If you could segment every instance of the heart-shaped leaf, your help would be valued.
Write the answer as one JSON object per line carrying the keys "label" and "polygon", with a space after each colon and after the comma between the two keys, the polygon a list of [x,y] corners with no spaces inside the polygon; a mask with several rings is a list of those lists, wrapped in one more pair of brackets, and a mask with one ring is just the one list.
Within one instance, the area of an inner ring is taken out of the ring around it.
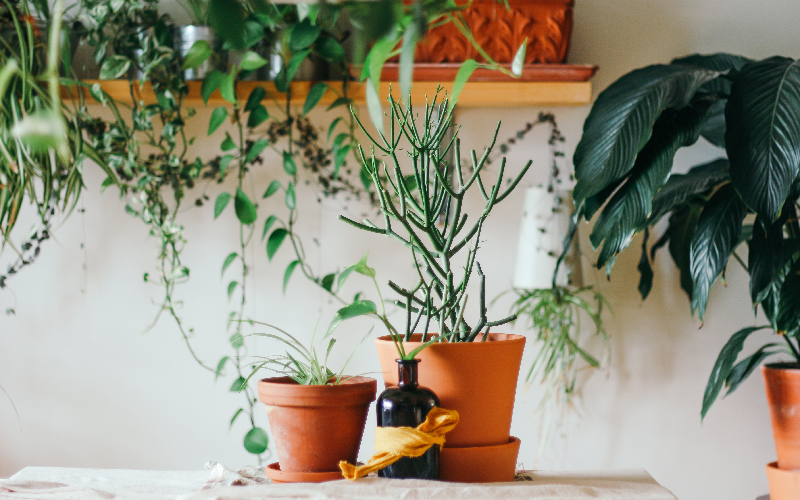
{"label": "heart-shaped leaf", "polygon": [[255,205],[241,188],[237,188],[234,200],[234,206],[237,218],[244,224],[251,224],[255,222],[257,218],[257,211]]}
{"label": "heart-shaped leaf", "polygon": [[210,45],[206,40],[196,40],[186,55],[181,68],[183,70],[187,70],[196,68],[202,64],[213,54],[213,50]]}
{"label": "heart-shaped leaf", "polygon": [[224,122],[228,115],[227,111],[225,107],[217,107],[212,113],[209,123],[208,134],[209,136],[213,134]]}

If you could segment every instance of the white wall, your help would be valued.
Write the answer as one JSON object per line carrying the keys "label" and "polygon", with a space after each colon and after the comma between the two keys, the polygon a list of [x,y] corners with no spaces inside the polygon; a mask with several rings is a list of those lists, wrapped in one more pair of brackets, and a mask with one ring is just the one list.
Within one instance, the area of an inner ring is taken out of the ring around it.
{"label": "white wall", "polygon": [[[10,281],[11,288],[0,293],[0,311],[14,306],[16,315],[0,315],[0,383],[14,400],[21,416],[21,432],[10,403],[0,394],[0,478],[32,465],[155,469],[198,469],[208,459],[239,467],[252,461],[240,444],[246,429],[241,421],[228,432],[228,422],[242,396],[226,392],[231,380],[217,382],[193,362],[175,328],[166,317],[150,333],[140,334],[154,316],[159,290],[143,282],[142,273],[153,270],[155,245],[140,222],[124,214],[122,202],[111,192],[98,195],[102,176],[94,169],[86,168],[85,214],[76,213],[56,231],[56,241],[47,242],[39,262]],[[585,384],[581,415],[566,422],[567,432],[538,463],[539,468],[645,468],[682,500],[753,498],[768,491],[763,466],[775,456],[760,375],[754,375],[731,397],[718,402],[701,425],[699,413],[704,386],[718,351],[733,331],[754,323],[747,293],[747,275],[735,265],[728,270],[728,287],[714,286],[704,327],[689,315],[688,302],[679,287],[677,274],[665,251],[656,258],[656,279],[649,299],[642,303],[636,290],[638,252],[633,250],[619,257],[611,281],[585,267],[588,277],[610,300],[616,314],[605,319],[612,337],[613,359],[607,376],[594,376]],[[798,58],[795,31],[800,3],[733,0],[578,0],[571,62],[599,64],[595,85],[600,90],[629,69],[694,52],[728,51],[758,58],[779,54]],[[224,257],[235,248],[236,236],[232,210],[214,223],[210,207],[186,210],[186,262],[193,272],[190,283],[179,288],[183,318],[197,330],[193,341],[200,357],[211,364],[226,353],[225,319],[229,308],[219,272]],[[334,219],[343,207],[330,200],[318,205],[307,189],[300,201],[303,232],[321,241],[321,250],[313,250],[312,263],[328,271],[353,263],[368,250],[381,279],[393,278],[409,261],[392,241],[359,233]],[[320,291],[296,276],[284,298],[279,284],[289,257],[284,248],[270,265],[260,243],[251,250],[256,267],[250,282],[248,314],[308,336],[320,313],[324,325],[335,311]],[[487,223],[481,255],[491,298],[510,285],[514,260],[507,249],[515,248],[522,198],[520,190],[498,207]],[[496,119],[503,119],[503,137],[535,117],[539,110],[460,110],[463,144],[482,148]],[[523,439],[520,461],[530,468],[537,464],[536,388],[520,388],[512,432]],[[508,162],[515,168],[533,156],[536,167],[525,183],[536,184],[547,176],[547,152],[541,136],[513,149]],[[554,109],[572,152],[589,107]],[[357,355],[353,371],[377,371],[373,348],[368,342]],[[274,158],[255,175],[259,186],[283,175]],[[707,145],[697,152],[678,155],[683,168],[718,153]],[[353,321],[342,334],[363,335],[370,323]],[[281,209],[278,199],[261,205],[260,217]],[[362,446],[363,459],[373,446],[369,427]],[[197,134],[202,136],[208,112],[197,116]],[[491,310],[498,316],[506,312],[507,300]],[[273,348],[262,341],[255,350],[265,354]],[[589,261],[591,255],[583,228],[582,238]],[[201,152],[212,153],[211,144],[204,141]],[[360,287],[355,280],[349,286],[353,293]],[[356,204],[345,203],[358,216]]]}

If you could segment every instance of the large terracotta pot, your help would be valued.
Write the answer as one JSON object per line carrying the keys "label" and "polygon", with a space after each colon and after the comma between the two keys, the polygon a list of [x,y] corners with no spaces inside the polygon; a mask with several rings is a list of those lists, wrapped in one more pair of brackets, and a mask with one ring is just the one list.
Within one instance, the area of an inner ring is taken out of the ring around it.
{"label": "large terracotta pot", "polygon": [[777,454],[777,465],[779,469],[790,470],[800,469],[800,365],[796,364],[776,363],[763,366],[762,371],[765,381],[767,398],[769,405],[773,431]]}
{"label": "large terracotta pot", "polygon": [[311,386],[299,385],[287,376],[262,379],[258,384],[259,399],[266,405],[270,428],[276,447],[281,471],[290,473],[301,472],[333,472],[339,470],[338,464],[342,459],[355,464],[370,404],[376,398],[377,380],[366,377],[352,377],[337,385]]}
{"label": "large terracotta pot", "polygon": [[[470,8],[462,12],[467,24],[479,45],[498,63],[511,63],[518,49],[527,37],[528,41],[525,64],[540,63],[564,63],[567,57],[573,24],[573,10],[574,0],[508,0],[510,10],[495,0],[474,0]],[[445,63],[462,62],[471,58],[480,61],[484,60],[452,22],[427,31],[424,39],[416,46],[415,63]],[[465,2],[457,1],[459,5]]]}
{"label": "large terracotta pot", "polygon": [[[432,344],[416,356],[419,361],[419,384],[429,388],[437,395],[443,408],[457,410],[460,417],[459,425],[446,435],[445,447],[472,447],[508,445],[509,436],[519,370],[526,337],[515,335],[490,333],[488,342],[456,343],[445,342]],[[376,339],[376,345],[386,388],[397,384],[397,353],[389,335]],[[407,352],[420,345],[420,334],[414,334],[411,342],[404,343]]]}

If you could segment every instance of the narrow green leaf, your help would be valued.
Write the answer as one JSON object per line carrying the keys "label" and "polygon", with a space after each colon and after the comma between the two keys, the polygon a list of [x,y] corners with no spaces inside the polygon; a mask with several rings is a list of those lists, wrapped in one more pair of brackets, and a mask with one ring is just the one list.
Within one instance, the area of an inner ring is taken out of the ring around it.
{"label": "narrow green leaf", "polygon": [[745,328],[735,333],[729,340],[722,349],[716,361],[712,371],[704,393],[701,415],[702,420],[717,398],[721,390],[726,379],[729,377],[735,362],[744,345],[745,341],[753,332],[767,328],[769,326],[761,326],[759,327],[751,327]]}
{"label": "narrow green leaf", "polygon": [[217,107],[212,113],[209,123],[209,126],[207,135],[212,135],[224,122],[228,115],[227,111],[225,107]]}
{"label": "narrow green leaf", "polygon": [[227,290],[227,294],[229,302],[230,301],[235,290],[238,285],[238,281],[231,281],[228,285]]}
{"label": "narrow green leaf", "polygon": [[285,172],[289,175],[293,176],[297,174],[297,169],[293,156],[287,151],[283,151],[283,167]]}
{"label": "narrow green leaf", "polygon": [[247,451],[258,456],[267,450],[269,444],[269,440],[266,432],[259,427],[253,427],[246,435],[244,439],[244,446]]}
{"label": "narrow green leaf", "polygon": [[221,158],[220,163],[219,169],[220,171],[220,176],[224,175],[225,172],[227,168],[231,162],[234,158],[234,156],[230,154],[226,154]]}
{"label": "narrow green leaf", "polygon": [[218,195],[215,201],[214,216],[215,219],[219,217],[219,216],[223,211],[225,209],[231,198],[231,194],[227,192],[223,192]]}
{"label": "narrow green leaf", "polygon": [[330,141],[331,136],[334,131],[336,126],[344,119],[341,116],[336,118],[331,122],[327,135],[327,140]]}
{"label": "narrow green leaf", "polygon": [[[343,97],[339,97],[327,108],[327,112],[341,106],[348,106],[352,105],[354,101],[352,99]],[[335,126],[336,120],[342,119],[339,117],[332,122],[331,129]],[[330,131],[329,134],[330,137]]]}
{"label": "narrow green leaf", "polygon": [[281,185],[280,181],[275,180],[270,183],[270,184],[265,192],[263,196],[264,199],[271,197],[273,195],[280,189]]}
{"label": "narrow green leaf", "polygon": [[332,334],[335,329],[344,321],[351,318],[377,312],[376,306],[374,302],[367,300],[359,300],[338,310],[330,324],[327,332],[325,338]]}
{"label": "narrow green leaf", "polygon": [[243,55],[241,62],[241,69],[248,71],[256,70],[268,64],[267,60],[257,53],[253,51],[248,51]]}
{"label": "narrow green leaf", "polygon": [[452,109],[456,104],[459,96],[464,86],[471,76],[474,71],[478,66],[478,64],[474,59],[469,59],[462,63],[455,77],[452,92],[449,99],[449,108]]}
{"label": "narrow green leaf", "polygon": [[527,51],[527,40],[527,36],[516,53],[512,62],[511,69],[512,73],[517,76],[521,76],[524,66],[524,64]]}
{"label": "narrow green leaf", "polygon": [[274,215],[270,215],[265,221],[265,222],[262,235],[262,241],[265,239],[272,225],[277,221],[277,217]]}
{"label": "narrow green leaf", "polygon": [[196,68],[202,64],[213,54],[213,50],[210,45],[206,40],[197,40],[192,46],[185,57],[181,69],[183,70],[187,70]]}
{"label": "narrow green leaf", "polygon": [[268,259],[271,261],[273,257],[276,253],[280,247],[286,237],[289,233],[283,228],[276,228],[270,235],[268,239],[266,247]]}
{"label": "narrow green leaf", "polygon": [[306,97],[303,109],[303,115],[307,115],[319,102],[329,88],[327,84],[323,82],[319,82],[314,85],[309,91]]}
{"label": "narrow green leaf", "polygon": [[215,372],[215,380],[217,380],[221,374],[224,367],[226,363],[230,358],[228,356],[224,356],[219,362]]}
{"label": "narrow green leaf", "polygon": [[352,273],[358,266],[358,264],[346,268],[344,271],[343,270],[340,274],[337,281],[337,287],[340,291],[349,277]]}
{"label": "narrow green leaf", "polygon": [[257,218],[257,211],[255,206],[243,190],[237,187],[234,203],[235,212],[238,219],[244,224],[248,225],[254,223]]}
{"label": "narrow green leaf", "polygon": [[285,294],[288,283],[294,270],[300,262],[299,260],[293,260],[287,267],[284,274],[283,283],[283,293]]}
{"label": "narrow green leaf", "polygon": [[244,409],[243,408],[239,408],[234,414],[230,421],[229,429],[232,428],[233,425],[239,415],[244,412]]}
{"label": "narrow green leaf", "polygon": [[419,27],[418,23],[412,21],[407,27],[404,34],[401,49],[399,64],[399,80],[402,98],[405,99],[410,96],[412,83],[414,64],[414,57],[417,43],[420,36]]}
{"label": "narrow green leaf", "polygon": [[268,111],[264,106],[259,104],[256,108],[251,111],[248,117],[247,127],[252,129],[257,127],[264,123],[269,117]]}
{"label": "narrow green leaf", "polygon": [[741,383],[745,381],[752,373],[766,358],[776,353],[776,351],[766,351],[771,347],[778,347],[778,344],[771,343],[761,347],[752,355],[737,363],[732,369],[725,381],[725,385],[729,388],[725,395],[726,397],[735,391]]}
{"label": "narrow green leaf", "polygon": [[372,78],[367,80],[366,87],[366,98],[370,119],[377,130],[382,134],[384,133],[383,111],[381,105],[378,89],[378,81],[373,82]]}
{"label": "narrow green leaf", "polygon": [[350,150],[351,146],[349,144],[341,147],[336,150],[334,161],[334,170],[331,177],[335,178],[338,176],[338,172],[345,163],[348,154]]}
{"label": "narrow green leaf", "polygon": [[253,161],[263,152],[265,148],[269,146],[269,141],[265,138],[261,138],[255,142],[249,151],[245,159],[245,163],[249,163]]}
{"label": "narrow green leaf", "polygon": [[640,280],[638,288],[643,301],[645,300],[651,291],[654,275],[648,256],[647,244],[649,236],[649,230],[645,228],[642,244],[642,254],[637,268],[640,273]]}
{"label": "narrow green leaf", "polygon": [[221,272],[221,276],[222,274],[223,276],[226,270],[234,260],[238,257],[238,253],[234,252],[231,252],[226,258],[223,264]]}
{"label": "narrow green leaf", "polygon": [[230,70],[221,81],[219,87],[221,96],[227,101],[233,104],[237,103],[236,102],[235,83],[236,71],[235,67]]}
{"label": "narrow green leaf", "polygon": [[294,185],[291,181],[287,186],[285,200],[285,204],[289,210],[294,210],[296,207],[296,197]]}

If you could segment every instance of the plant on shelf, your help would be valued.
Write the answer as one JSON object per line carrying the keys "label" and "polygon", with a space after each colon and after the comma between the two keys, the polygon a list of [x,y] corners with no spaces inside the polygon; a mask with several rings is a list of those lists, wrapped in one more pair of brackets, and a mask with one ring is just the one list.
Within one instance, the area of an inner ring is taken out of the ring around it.
{"label": "plant on shelf", "polygon": [[354,462],[357,456],[370,404],[376,398],[377,380],[368,377],[343,375],[347,366],[361,343],[356,345],[338,373],[334,373],[328,365],[328,358],[337,340],[328,341],[323,359],[315,345],[316,327],[308,347],[286,331],[271,325],[256,321],[248,321],[250,325],[266,326],[277,333],[256,332],[250,335],[269,338],[285,344],[288,350],[283,354],[264,357],[252,363],[253,369],[244,385],[263,368],[275,372],[282,376],[261,379],[258,384],[259,399],[268,407],[268,417],[276,445],[279,463],[268,466],[266,472],[268,477],[283,482],[310,481],[341,479],[338,463],[343,460]]}
{"label": "plant on shelf", "polygon": [[[764,371],[770,388],[772,371],[787,379],[799,375],[800,351],[800,279],[800,227],[797,219],[800,148],[800,62],[779,56],[757,61],[730,54],[691,55],[665,64],[644,67],[626,74],[601,93],[588,116],[574,159],[577,182],[574,193],[578,216],[590,220],[601,209],[590,238],[595,247],[602,245],[597,264],[610,272],[616,255],[630,244],[635,233],[643,232],[640,291],[644,298],[650,291],[653,275],[650,262],[658,249],[666,245],[680,273],[680,285],[690,298],[691,310],[704,319],[711,287],[732,259],[748,271],[750,299],[756,313],[758,306],[769,325],[740,329],[724,346],[714,366],[703,397],[701,416],[705,416],[725,385],[729,395],[768,357],[788,355],[789,362],[770,365]],[[673,176],[673,159],[679,148],[694,144],[701,136],[724,151],[724,156]],[[746,340],[754,331],[770,328],[779,336],[743,359],[738,359]],[[647,247],[651,228],[668,215],[665,231],[655,244]],[[800,467],[800,453],[788,459],[778,443],[779,466]],[[736,252],[742,244],[748,247],[747,263]]]}

